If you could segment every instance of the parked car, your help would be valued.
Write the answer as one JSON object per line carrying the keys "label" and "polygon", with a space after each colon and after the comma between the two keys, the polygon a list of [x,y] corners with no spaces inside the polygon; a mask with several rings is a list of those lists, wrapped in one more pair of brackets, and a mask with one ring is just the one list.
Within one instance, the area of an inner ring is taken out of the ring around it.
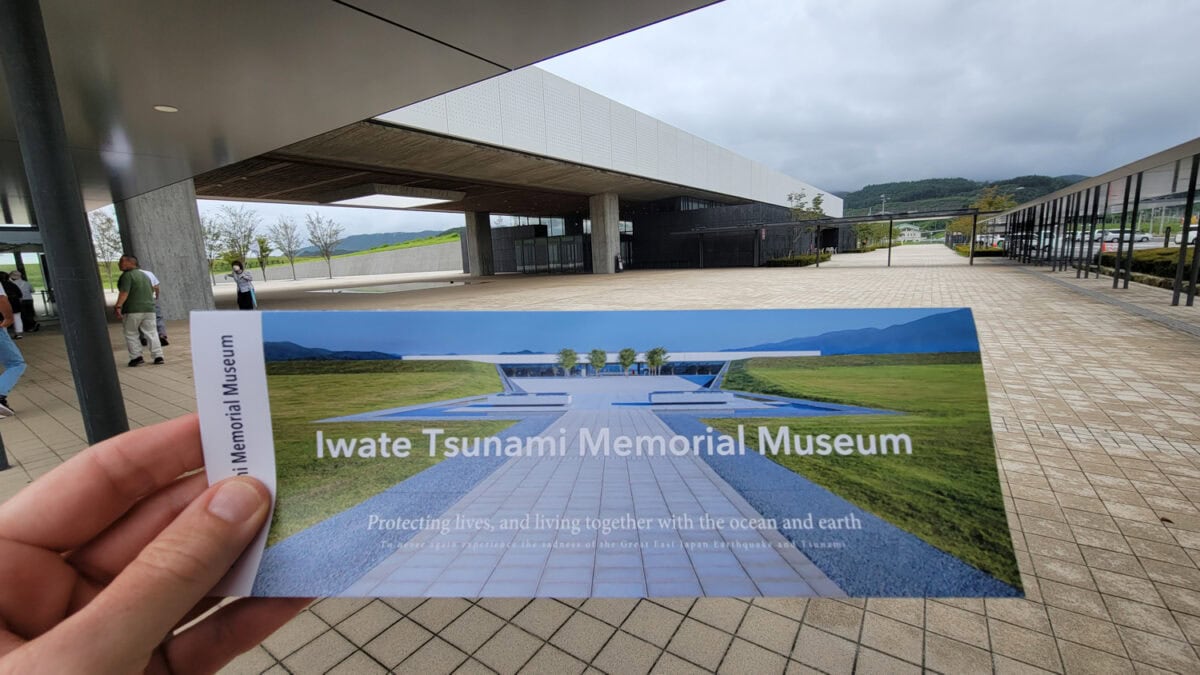
{"label": "parked car", "polygon": [[[1190,229],[1187,243],[1190,245],[1196,242],[1198,236],[1200,236],[1200,230],[1195,225]],[[1178,245],[1183,244],[1182,236],[1182,232],[1174,234],[1174,243]]]}
{"label": "parked car", "polygon": [[1126,232],[1121,239],[1123,241],[1125,240],[1132,234],[1134,241],[1139,242],[1145,242],[1150,240],[1150,237],[1148,233],[1142,232],[1134,233]]}
{"label": "parked car", "polygon": [[1094,241],[1101,242],[1118,242],[1120,239],[1120,230],[1101,230],[1096,232],[1094,239]]}

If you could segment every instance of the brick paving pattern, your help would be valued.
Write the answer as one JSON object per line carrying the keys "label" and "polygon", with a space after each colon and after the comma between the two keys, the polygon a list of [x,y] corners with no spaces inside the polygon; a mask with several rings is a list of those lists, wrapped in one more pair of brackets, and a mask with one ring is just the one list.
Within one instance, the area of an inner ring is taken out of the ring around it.
{"label": "brick paving pattern", "polygon": [[[637,378],[577,378],[573,381],[514,378],[514,382],[528,391],[567,391],[574,400],[567,412],[549,422],[541,437],[569,439],[564,457],[521,457],[510,459],[440,516],[441,520],[497,521],[533,517],[533,526],[520,531],[502,530],[445,535],[422,531],[348,589],[346,595],[537,597],[724,596],[792,595],[837,597],[846,595],[800,551],[776,530],[747,529],[724,532],[700,529],[701,516],[762,522],[766,519],[697,455],[631,458],[582,455],[579,428],[608,428],[613,436],[670,436],[674,433],[650,408],[616,407],[613,402],[645,401],[649,391],[694,389],[696,385],[681,378],[660,376]],[[656,523],[688,518],[646,528],[621,527],[609,534],[568,530],[570,522],[592,517],[615,521],[628,516]],[[455,536],[453,550],[433,546]],[[567,521],[567,528],[538,525]]]}
{"label": "brick paving pattern", "polygon": [[[224,671],[229,673],[522,672],[582,673],[711,672],[989,672],[1200,672],[1200,380],[1196,364],[1200,339],[1169,325],[1200,327],[1200,308],[1169,308],[1169,292],[1146,288],[1112,291],[1110,279],[1075,281],[1074,274],[1022,269],[997,260],[979,260],[973,268],[941,246],[897,248],[892,269],[883,267],[886,252],[843,256],[814,268],[631,272],[607,277],[504,277],[476,284],[366,296],[308,293],[305,285],[264,284],[259,297],[265,308],[570,309],[970,306],[976,313],[1009,522],[1028,598],[1024,600],[731,598],[643,600],[607,599],[323,599]],[[1,499],[85,446],[61,338],[42,331],[20,343],[32,367],[10,398],[19,415],[0,424],[15,469],[0,473]],[[186,325],[172,325],[166,367],[120,370],[131,421],[140,426],[193,410]],[[122,362],[121,338],[113,326],[114,358]],[[371,283],[361,278],[333,282],[346,287]]]}

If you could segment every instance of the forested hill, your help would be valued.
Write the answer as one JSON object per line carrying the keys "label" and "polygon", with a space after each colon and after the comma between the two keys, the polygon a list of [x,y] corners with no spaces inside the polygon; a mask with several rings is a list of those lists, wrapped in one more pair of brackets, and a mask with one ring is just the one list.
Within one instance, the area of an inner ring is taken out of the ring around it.
{"label": "forested hill", "polygon": [[967,208],[985,187],[995,186],[1000,194],[1010,195],[1018,202],[1028,201],[1070,185],[1086,177],[1074,175],[1053,177],[1037,175],[1031,175],[996,181],[975,181],[963,178],[939,178],[868,185],[858,191],[838,194],[844,199],[845,216],[866,215],[869,209],[878,213],[881,206],[881,195],[886,195],[887,212],[896,212]]}

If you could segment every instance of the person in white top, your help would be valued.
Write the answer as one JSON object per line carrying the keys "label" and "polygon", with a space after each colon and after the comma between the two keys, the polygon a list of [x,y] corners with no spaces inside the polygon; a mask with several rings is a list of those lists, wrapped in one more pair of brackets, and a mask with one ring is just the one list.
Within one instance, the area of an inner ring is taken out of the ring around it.
{"label": "person in white top", "polygon": [[19,311],[21,315],[24,329],[30,332],[36,332],[40,329],[40,325],[36,318],[34,307],[34,290],[29,281],[25,280],[19,270],[15,270],[10,273],[10,281],[22,290],[21,306],[12,308],[15,313]]}
{"label": "person in white top", "polygon": [[[154,294],[156,319],[156,329],[159,335],[159,341],[162,346],[168,346],[167,334],[165,322],[159,301],[160,291],[160,283],[158,278],[150,271],[139,267],[143,273],[147,275],[152,285]],[[143,338],[143,344],[145,344],[145,338]]]}
{"label": "person in white top", "polygon": [[253,278],[251,274],[245,270],[241,260],[232,262],[232,273],[225,275],[225,278],[231,278],[236,282],[237,288],[237,301],[239,309],[244,310],[252,310],[256,308],[256,301],[253,284]]}

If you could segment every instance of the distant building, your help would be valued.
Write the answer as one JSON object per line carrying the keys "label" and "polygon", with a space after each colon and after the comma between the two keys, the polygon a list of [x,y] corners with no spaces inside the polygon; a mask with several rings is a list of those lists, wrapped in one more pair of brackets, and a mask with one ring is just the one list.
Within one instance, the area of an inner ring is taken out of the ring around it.
{"label": "distant building", "polygon": [[902,224],[897,227],[899,233],[898,240],[902,243],[918,242],[923,240],[923,236],[919,227],[911,224]]}

